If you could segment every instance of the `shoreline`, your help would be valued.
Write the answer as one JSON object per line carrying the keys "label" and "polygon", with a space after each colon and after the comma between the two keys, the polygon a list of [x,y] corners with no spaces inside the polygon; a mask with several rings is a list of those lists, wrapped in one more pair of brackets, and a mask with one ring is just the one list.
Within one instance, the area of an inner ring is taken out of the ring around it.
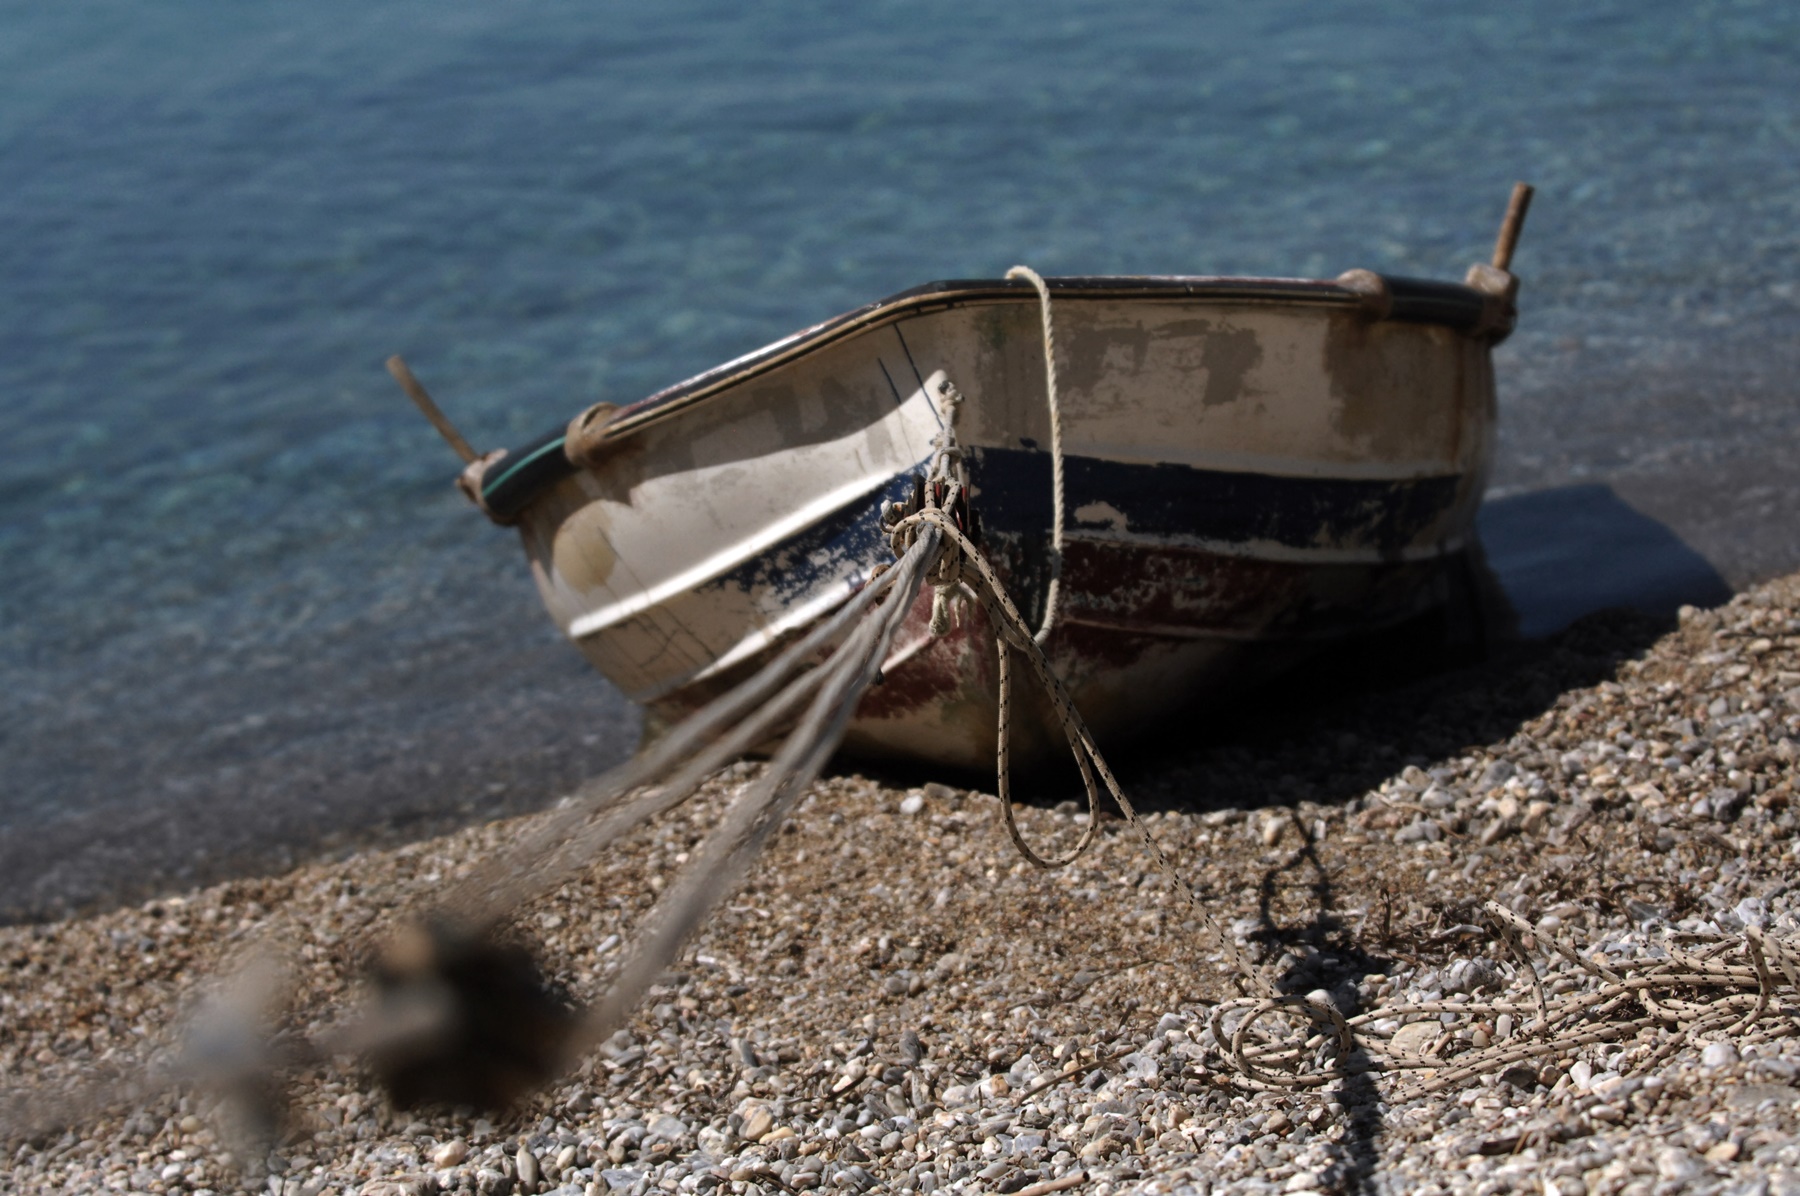
{"label": "shoreline", "polygon": [[[1689,1043],[1642,1075],[1603,1042],[1429,1096],[1406,1095],[1403,1078],[1363,1075],[1307,1092],[1244,1092],[1207,1036],[1205,1011],[1232,990],[1133,832],[1110,819],[1089,855],[1061,872],[1037,873],[1015,857],[988,796],[935,783],[905,790],[847,773],[825,778],[629,1025],[575,1073],[506,1119],[392,1111],[358,1071],[324,1066],[295,1085],[291,1134],[271,1155],[237,1159],[199,1101],[173,1094],[17,1151],[6,1190],[401,1192],[516,1189],[521,1164],[548,1191],[1011,1191],[1064,1181],[1089,1192],[1496,1191],[1525,1185],[1596,1196],[1676,1184],[1692,1190],[1800,1192],[1800,1041]],[[1590,618],[1534,653],[1307,711],[1242,743],[1218,734],[1192,750],[1129,762],[1125,786],[1182,874],[1294,991],[1323,990],[1342,1008],[1529,987],[1478,911],[1494,897],[1540,927],[1619,954],[1655,949],[1670,928],[1731,934],[1760,919],[1771,936],[1800,936],[1795,784],[1800,722],[1800,574],[1758,586],[1654,640],[1644,619]],[[285,943],[301,988],[291,1025],[316,1029],[346,1000],[347,979],[394,909],[419,903],[458,869],[526,833],[532,815],[60,923],[0,928],[0,1063],[14,1084],[50,1083],[158,1040],[189,986],[255,940]],[[554,981],[576,996],[595,991],[618,944],[748,766],[721,773],[696,801],[632,835],[589,877],[528,908],[519,928],[540,944]],[[1020,810],[1032,841],[1068,841],[1078,816],[1061,806]],[[1545,979],[1580,992],[1581,975],[1550,968]]]}
{"label": "shoreline", "polygon": [[[88,915],[122,904],[305,862],[445,834],[475,821],[530,813],[552,796],[630,755],[638,736],[639,712],[589,669],[550,626],[506,544],[489,544],[455,586],[434,575],[364,611],[295,609],[283,579],[163,616],[169,626],[140,628],[74,667],[56,651],[23,672],[10,709],[17,739],[33,745],[3,802],[9,832],[0,843],[0,925]],[[1618,605],[1651,613],[1633,635],[1644,635],[1685,601],[1704,606],[1729,599],[1729,587],[1795,563],[1764,550],[1756,571],[1715,564],[1772,537],[1766,525],[1746,538],[1701,537],[1707,553],[1699,556],[1668,526],[1635,510],[1607,485],[1592,483],[1495,496],[1482,507],[1481,528],[1492,577],[1525,636],[1504,649],[1512,658],[1544,650],[1542,635],[1586,613]],[[185,660],[198,634],[213,665],[197,687],[158,636],[175,633]],[[1139,748],[1114,763],[1148,759],[1148,784],[1171,751]],[[1659,490],[1693,500],[1683,509],[1717,509],[1684,485]],[[1285,723],[1289,712],[1264,697],[1264,722]],[[1232,733],[1268,737],[1255,720],[1238,717]],[[1405,735],[1404,728],[1370,727],[1377,744]],[[1337,685],[1346,699],[1370,688],[1363,678]],[[370,564],[340,561],[332,572],[355,574]]]}

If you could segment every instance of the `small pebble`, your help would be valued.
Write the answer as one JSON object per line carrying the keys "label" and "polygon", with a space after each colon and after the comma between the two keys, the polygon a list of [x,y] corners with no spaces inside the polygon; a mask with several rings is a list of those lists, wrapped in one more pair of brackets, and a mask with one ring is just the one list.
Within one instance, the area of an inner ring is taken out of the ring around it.
{"label": "small pebble", "polygon": [[528,1191],[534,1190],[541,1177],[541,1170],[537,1157],[522,1141],[514,1155],[515,1172],[519,1183]]}
{"label": "small pebble", "polygon": [[1403,1025],[1390,1039],[1391,1050],[1401,1055],[1419,1057],[1441,1036],[1442,1026],[1434,1021],[1419,1021]]}
{"label": "small pebble", "polygon": [[774,1117],[766,1106],[758,1104],[749,1106],[743,1113],[741,1136],[750,1141],[760,1141],[773,1130]]}

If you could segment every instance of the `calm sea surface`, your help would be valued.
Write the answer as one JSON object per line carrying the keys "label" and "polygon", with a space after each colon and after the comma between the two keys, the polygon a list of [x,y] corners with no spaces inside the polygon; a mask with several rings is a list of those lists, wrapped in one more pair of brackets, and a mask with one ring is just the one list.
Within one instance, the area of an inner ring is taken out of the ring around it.
{"label": "calm sea surface", "polygon": [[1045,273],[1234,273],[1331,276],[1350,266],[1452,279],[1486,253],[1512,180],[1540,187],[1515,269],[1525,277],[1522,330],[1499,352],[1503,426],[1488,539],[1528,630],[1545,630],[1604,599],[1666,604],[1800,566],[1800,6],[1787,4],[1521,2],[1481,12],[1439,4],[763,4],[124,4],[0,2],[0,870],[0,912],[201,876],[298,849],[537,803],[630,748],[636,718],[553,634],[508,535],[485,524],[448,486],[456,464],[380,368],[402,351],[478,446],[515,443],[600,398],[626,402],[835,312],[936,277],[994,275],[1023,260]]}

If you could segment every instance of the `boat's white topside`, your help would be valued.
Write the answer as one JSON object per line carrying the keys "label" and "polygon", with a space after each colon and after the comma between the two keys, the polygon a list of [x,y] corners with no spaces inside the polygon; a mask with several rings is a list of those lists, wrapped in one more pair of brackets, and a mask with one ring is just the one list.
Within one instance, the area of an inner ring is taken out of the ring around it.
{"label": "boat's white topside", "polygon": [[[1434,323],[1373,320],[1349,302],[1240,300],[1167,291],[1058,295],[1055,311],[1064,448],[1069,467],[1070,638],[1063,651],[1081,653],[1083,628],[1121,643],[1243,642],[1274,633],[1305,611],[1401,610],[1407,598],[1392,571],[1460,549],[1482,489],[1494,416],[1489,339]],[[957,434],[968,450],[977,506],[1027,609],[1041,580],[1049,511],[1048,425],[1038,307],[1033,296],[997,292],[914,310],[830,336],[814,329],[745,358],[737,381],[650,405],[596,466],[566,478],[528,508],[519,522],[546,607],[592,661],[636,700],[656,703],[754,657],[841,602],[888,554],[874,522],[879,503],[901,496],[930,454],[941,419],[924,383],[941,371],[965,394]],[[1167,680],[1193,670],[1160,650],[1150,675]],[[932,652],[908,640],[895,668],[923,669]]]}
{"label": "boat's white topside", "polygon": [[[557,534],[585,544],[605,544],[613,560],[589,590],[577,592],[563,573],[546,578],[564,609],[585,611],[568,619],[567,632],[576,639],[595,634],[716,580],[846,507],[858,505],[928,459],[940,424],[931,401],[920,388],[878,420],[834,439],[780,448],[781,432],[765,409],[688,443],[693,466],[679,472],[650,476],[634,487],[625,510],[666,511],[667,519],[619,519],[618,504],[596,501],[572,514]],[[676,551],[668,536],[678,528],[680,540]]]}

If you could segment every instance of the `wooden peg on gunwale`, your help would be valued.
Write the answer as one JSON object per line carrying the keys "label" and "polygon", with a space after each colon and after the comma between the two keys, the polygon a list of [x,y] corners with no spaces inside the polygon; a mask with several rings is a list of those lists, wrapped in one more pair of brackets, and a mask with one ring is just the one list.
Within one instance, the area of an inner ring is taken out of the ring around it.
{"label": "wooden peg on gunwale", "polygon": [[1523,182],[1515,182],[1507,210],[1498,235],[1492,259],[1492,265],[1499,270],[1508,271],[1534,191],[1532,186]]}

